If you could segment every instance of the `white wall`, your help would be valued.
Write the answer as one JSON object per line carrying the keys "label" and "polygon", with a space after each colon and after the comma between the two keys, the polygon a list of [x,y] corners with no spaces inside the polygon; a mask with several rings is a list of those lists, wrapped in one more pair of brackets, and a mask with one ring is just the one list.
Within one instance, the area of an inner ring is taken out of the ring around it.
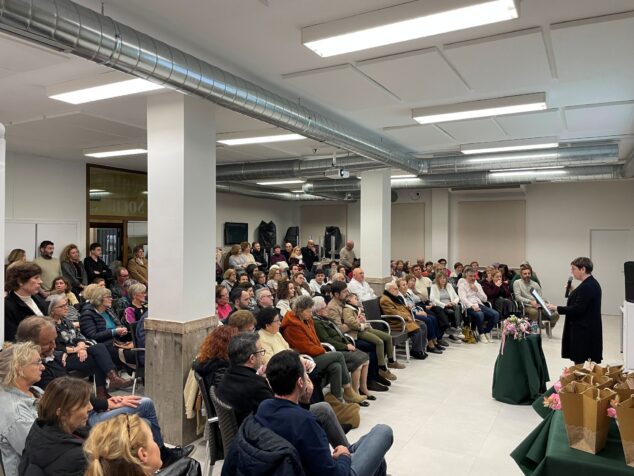
{"label": "white wall", "polygon": [[216,245],[224,247],[224,222],[233,222],[248,223],[249,241],[257,241],[255,231],[262,220],[266,222],[272,221],[276,224],[278,244],[282,241],[289,226],[299,226],[299,202],[271,200],[224,193],[216,193]]}
{"label": "white wall", "polygon": [[[85,249],[86,209],[86,171],[84,164],[76,161],[68,161],[18,154],[7,151],[6,162],[5,213],[6,220],[14,222],[26,221],[50,223],[61,222],[75,222],[79,224],[76,243],[81,251]],[[56,243],[56,254],[60,252],[65,243]],[[7,241],[11,240],[10,232],[7,232]]]}

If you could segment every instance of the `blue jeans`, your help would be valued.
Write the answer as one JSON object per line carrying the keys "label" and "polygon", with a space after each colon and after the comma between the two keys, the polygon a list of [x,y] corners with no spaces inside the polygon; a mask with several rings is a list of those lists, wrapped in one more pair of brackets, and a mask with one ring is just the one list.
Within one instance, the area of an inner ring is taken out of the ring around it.
{"label": "blue jeans", "polygon": [[[480,306],[480,311],[474,311],[473,309],[469,308],[467,312],[468,315],[476,320],[478,332],[481,334],[491,332],[492,328],[499,322],[500,315],[497,311],[486,306]],[[485,318],[488,320],[487,324],[488,325],[484,326],[484,322]]]}
{"label": "blue jeans", "polygon": [[357,442],[350,447],[351,457],[351,470],[350,474],[354,476],[364,476],[368,475],[377,476],[386,476],[387,465],[384,456],[393,444],[393,433],[390,426],[382,424],[378,424],[373,427],[370,432],[365,435]]}
{"label": "blue jeans", "polygon": [[150,398],[142,397],[137,408],[125,407],[119,408],[98,413],[94,411],[90,411],[88,418],[88,425],[92,427],[101,422],[122,414],[136,414],[141,418],[145,419],[149,423],[153,436],[153,438],[159,447],[163,447],[164,444],[156,412],[153,401]]}
{"label": "blue jeans", "polygon": [[427,339],[429,340],[436,339],[440,338],[440,332],[436,316],[430,315],[428,312],[427,316],[421,316],[415,315],[415,319],[420,322],[424,322],[427,328]]}

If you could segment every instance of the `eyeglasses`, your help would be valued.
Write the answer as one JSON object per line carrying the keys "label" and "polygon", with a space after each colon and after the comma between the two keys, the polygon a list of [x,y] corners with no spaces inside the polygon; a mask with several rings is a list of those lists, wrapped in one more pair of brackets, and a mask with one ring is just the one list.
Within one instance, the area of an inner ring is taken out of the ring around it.
{"label": "eyeglasses", "polygon": [[63,308],[68,307],[68,303],[64,303],[66,304],[61,304],[54,307],[56,308]]}
{"label": "eyeglasses", "polygon": [[281,321],[280,319],[275,319],[271,322],[274,323],[278,323],[278,325]]}
{"label": "eyeglasses", "polygon": [[258,354],[265,355],[263,354],[267,351],[264,349],[260,349],[262,350],[258,350],[251,355],[260,355]]}
{"label": "eyeglasses", "polygon": [[28,365],[34,365],[38,366],[42,365],[43,361],[41,358],[34,362],[32,362]]}

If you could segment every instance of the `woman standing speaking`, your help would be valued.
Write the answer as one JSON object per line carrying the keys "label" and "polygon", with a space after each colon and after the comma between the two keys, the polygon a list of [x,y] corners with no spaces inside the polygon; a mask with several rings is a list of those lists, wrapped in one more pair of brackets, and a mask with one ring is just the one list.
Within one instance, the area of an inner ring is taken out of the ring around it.
{"label": "woman standing speaking", "polygon": [[602,293],[600,285],[592,275],[593,267],[592,261],[586,257],[579,257],[571,262],[571,272],[574,278],[582,283],[569,294],[566,306],[557,306],[549,304],[548,309],[557,312],[566,316],[563,332],[562,343],[562,358],[569,358],[576,364],[582,363],[589,359],[597,363],[602,362],[602,336],[601,303]]}

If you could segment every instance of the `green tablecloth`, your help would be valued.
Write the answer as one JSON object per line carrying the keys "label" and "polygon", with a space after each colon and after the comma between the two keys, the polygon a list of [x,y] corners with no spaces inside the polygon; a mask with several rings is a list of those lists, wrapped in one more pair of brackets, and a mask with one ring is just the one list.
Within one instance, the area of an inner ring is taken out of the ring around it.
{"label": "green tablecloth", "polygon": [[549,379],[547,366],[541,344],[541,335],[533,334],[522,340],[507,339],[505,344],[504,353],[498,355],[495,365],[492,390],[493,398],[502,402],[512,404],[530,405],[542,394],[546,391],[546,383]]}
{"label": "green tablecloth", "polygon": [[543,406],[544,399],[555,393],[554,387],[551,386],[545,393],[536,398],[532,404],[533,409],[543,418],[554,411],[549,408]]}
{"label": "green tablecloth", "polygon": [[634,475],[634,468],[628,467],[625,463],[624,455],[616,423],[612,420],[605,449],[596,455],[569,448],[562,411],[553,411],[545,417],[541,424],[510,454],[525,475],[541,476],[617,476]]}

